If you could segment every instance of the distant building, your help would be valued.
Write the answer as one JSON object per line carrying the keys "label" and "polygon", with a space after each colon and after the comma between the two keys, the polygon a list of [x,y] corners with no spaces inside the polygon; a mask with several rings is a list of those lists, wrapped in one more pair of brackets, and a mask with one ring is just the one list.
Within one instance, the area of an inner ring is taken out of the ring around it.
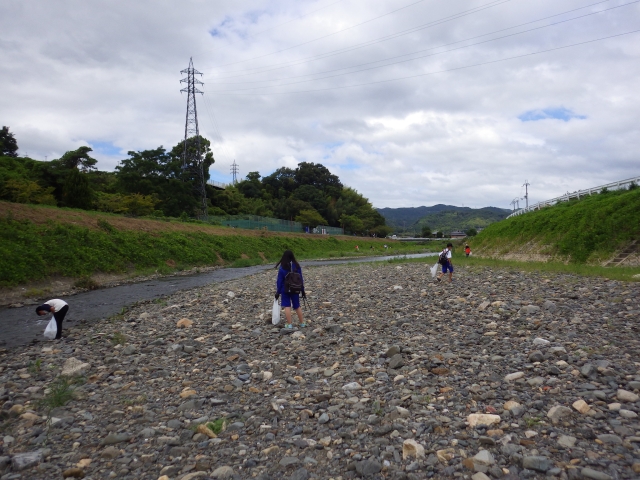
{"label": "distant building", "polygon": [[453,238],[464,238],[467,236],[465,232],[459,231],[453,231],[450,233],[450,237]]}

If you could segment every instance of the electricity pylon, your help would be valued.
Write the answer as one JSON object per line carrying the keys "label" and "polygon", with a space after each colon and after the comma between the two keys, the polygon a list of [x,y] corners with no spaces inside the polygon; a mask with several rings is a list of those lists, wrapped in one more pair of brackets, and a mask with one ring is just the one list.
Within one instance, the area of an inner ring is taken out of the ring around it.
{"label": "electricity pylon", "polygon": [[190,58],[189,67],[179,72],[188,76],[180,80],[181,83],[187,83],[186,87],[179,91],[187,93],[187,108],[185,126],[184,147],[183,151],[182,166],[183,172],[190,172],[194,184],[194,188],[200,198],[200,204],[201,216],[207,218],[207,203],[204,170],[199,131],[195,93],[204,94],[195,85],[205,85],[194,76],[199,75],[203,74],[197,71],[193,66],[192,58]]}

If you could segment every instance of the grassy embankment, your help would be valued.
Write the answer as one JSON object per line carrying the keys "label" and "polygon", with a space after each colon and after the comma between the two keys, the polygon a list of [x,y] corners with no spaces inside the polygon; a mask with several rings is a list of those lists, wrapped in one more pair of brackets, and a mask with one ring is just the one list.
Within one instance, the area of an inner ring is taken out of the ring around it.
{"label": "grassy embankment", "polygon": [[[515,270],[573,274],[604,277],[617,280],[640,281],[640,267],[603,267],[602,263],[630,244],[634,240],[640,240],[640,188],[634,190],[609,192],[567,202],[492,224],[476,237],[454,242],[454,266],[474,268],[502,268]],[[467,259],[463,254],[464,243],[469,243],[474,254]],[[434,260],[430,258],[415,260],[433,265]]]}
{"label": "grassy embankment", "polygon": [[[431,246],[419,246],[385,240],[343,236],[338,237],[242,230],[196,223],[131,218],[97,212],[0,202],[0,286],[9,287],[54,277],[86,278],[97,273],[114,273],[143,274],[158,272],[167,274],[190,267],[215,265],[248,266],[263,263],[275,263],[285,249],[291,249],[302,259],[397,253],[415,253],[428,250]],[[383,250],[383,243],[389,244],[391,249]],[[357,244],[360,252],[354,251]]]}
{"label": "grassy embankment", "polygon": [[470,241],[472,249],[481,256],[508,259],[510,255],[514,256],[531,254],[544,256],[551,260],[576,264],[597,265],[611,258],[634,240],[640,240],[640,187],[632,190],[603,193],[559,204],[502,221],[491,225]]}

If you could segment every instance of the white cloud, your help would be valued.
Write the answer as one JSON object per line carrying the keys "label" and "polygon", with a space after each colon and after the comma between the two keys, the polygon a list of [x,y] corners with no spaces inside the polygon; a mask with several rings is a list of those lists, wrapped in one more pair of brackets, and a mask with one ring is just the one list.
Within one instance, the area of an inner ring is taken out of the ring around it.
{"label": "white cloud", "polygon": [[[507,207],[526,179],[530,180],[532,202],[637,174],[640,134],[637,120],[640,98],[636,85],[640,70],[640,33],[471,68],[459,68],[608,36],[637,29],[640,10],[635,4],[544,29],[381,68],[334,76],[375,65],[371,62],[428,49],[421,56],[492,38],[487,36],[443,48],[439,47],[587,5],[577,0],[526,2],[512,1],[386,41],[327,57],[325,53],[367,42],[480,6],[488,2],[465,0],[461,2],[426,1],[326,38],[318,38],[413,3],[342,1],[300,17],[333,1],[256,0],[163,2],[6,0],[0,6],[0,123],[14,130],[22,152],[37,158],[54,158],[85,143],[95,145],[100,168],[113,169],[127,151],[176,145],[183,135],[186,98],[180,92],[180,70],[186,67],[190,56],[203,75],[205,98],[197,98],[201,133],[212,140],[216,162],[211,173],[216,180],[230,179],[229,166],[235,158],[243,175],[256,170],[265,175],[282,166],[294,167],[300,161],[321,162],[380,207],[441,204]],[[619,0],[612,1],[494,35],[500,36],[622,4]],[[534,122],[519,119],[528,112],[539,112]],[[373,82],[384,82],[352,88],[335,88]],[[316,61],[300,61],[318,55],[325,57]]]}

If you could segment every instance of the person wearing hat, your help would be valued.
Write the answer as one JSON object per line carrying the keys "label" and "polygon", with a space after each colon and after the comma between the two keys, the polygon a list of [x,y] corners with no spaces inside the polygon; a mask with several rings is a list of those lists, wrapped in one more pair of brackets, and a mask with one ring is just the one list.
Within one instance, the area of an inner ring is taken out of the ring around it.
{"label": "person wearing hat", "polygon": [[62,329],[62,324],[65,317],[69,309],[68,305],[65,301],[58,299],[52,299],[37,307],[36,308],[36,313],[41,316],[46,315],[52,313],[55,319],[57,327],[57,333],[55,339],[61,339]]}

